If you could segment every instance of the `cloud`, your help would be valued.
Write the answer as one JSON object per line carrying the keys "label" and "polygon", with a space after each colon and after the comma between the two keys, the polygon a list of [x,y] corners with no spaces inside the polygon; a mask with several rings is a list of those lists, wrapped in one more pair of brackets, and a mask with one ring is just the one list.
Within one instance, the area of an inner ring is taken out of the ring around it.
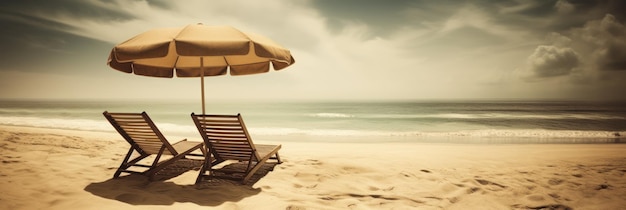
{"label": "cloud", "polygon": [[538,46],[532,54],[528,57],[526,69],[527,73],[524,77],[543,78],[571,75],[577,68],[589,75],[596,75],[602,72],[626,70],[626,27],[621,23],[612,14],[608,14],[599,20],[590,20],[581,27],[576,27],[562,33],[552,32],[547,35],[546,40],[548,44]]}
{"label": "cloud", "polygon": [[570,13],[574,11],[575,9],[574,5],[570,3],[566,0],[558,0],[555,5],[555,7],[559,13]]}
{"label": "cloud", "polygon": [[[372,0],[329,0],[299,1],[279,0],[267,2],[239,0],[223,1],[190,0],[184,1],[152,0],[86,0],[82,1],[68,0],[49,1],[41,0],[25,0],[0,2],[0,24],[6,29],[5,38],[0,43],[5,49],[0,71],[28,69],[41,73],[96,74],[105,79],[124,79],[141,84],[160,81],[153,78],[138,78],[110,70],[104,62],[112,46],[146,30],[159,27],[177,27],[201,22],[207,25],[230,25],[247,32],[262,34],[290,49],[298,62],[288,70],[273,74],[244,77],[211,78],[211,84],[224,90],[238,91],[247,97],[266,97],[271,92],[277,98],[286,97],[343,99],[358,98],[364,99],[377,98],[411,99],[424,98],[522,97],[545,94],[541,89],[563,81],[572,86],[581,86],[571,79],[594,75],[588,72],[603,72],[619,79],[626,71],[620,71],[624,61],[623,15],[616,11],[624,11],[625,1],[604,0],[600,1],[550,0],[506,0],[502,1],[480,0],[470,2],[449,0],[434,1],[406,0],[385,2]],[[526,83],[510,74],[511,66],[525,65],[526,78],[544,82]],[[240,94],[225,91],[213,94],[217,99]],[[520,86],[510,86],[508,90],[525,90],[525,96],[506,91],[511,82]],[[125,91],[124,96],[141,95],[142,91]],[[71,84],[75,79],[56,79]],[[554,90],[554,95],[560,94],[561,90]],[[283,91],[288,85],[289,93]],[[196,94],[184,97],[195,98]],[[611,11],[613,15],[605,17]]]}
{"label": "cloud", "polygon": [[[527,58],[526,62],[515,73],[514,82],[519,89],[529,90],[528,93],[540,97],[544,96],[600,100],[626,100],[626,96],[620,91],[626,88],[626,27],[620,22],[618,17],[611,14],[606,14],[602,17],[588,20],[582,25],[565,30],[548,32],[545,37],[544,42],[537,46]],[[576,14],[580,5],[576,4]]]}
{"label": "cloud", "polygon": [[[407,30],[440,30],[447,31],[466,26],[476,27],[488,32],[501,35],[515,29],[518,34],[522,31],[534,32],[549,29],[559,23],[551,20],[558,15],[554,13],[555,5],[553,1],[534,0],[526,1],[509,0],[501,1],[492,1],[484,0],[467,2],[446,0],[436,1],[422,1],[408,0],[396,1],[392,3],[372,0],[344,0],[340,1],[326,0],[316,0],[309,3],[324,17],[326,26],[333,32],[339,33],[353,25],[364,25],[367,29],[364,39],[368,39],[377,37],[388,38],[399,32]],[[573,8],[573,5],[562,2],[559,6],[564,8],[569,6]]]}
{"label": "cloud", "polygon": [[121,20],[127,20],[136,18],[133,14],[116,7],[119,6],[117,1],[106,1],[86,0],[82,1],[70,0],[57,0],[53,1],[39,0],[22,0],[20,1],[3,1],[0,11],[20,14],[37,16],[52,15],[58,15],[62,14],[68,16],[76,18],[82,18],[97,19],[102,21]]}
{"label": "cloud", "polygon": [[366,27],[364,38],[367,39],[378,37],[388,37],[398,30],[404,27],[422,26],[426,22],[432,21],[440,19],[442,14],[449,14],[449,5],[439,4],[434,4],[428,1],[424,2],[409,0],[399,0],[392,3],[383,1],[371,0],[344,0],[340,1],[330,0],[318,0],[310,2],[311,6],[319,12],[324,18],[325,24],[332,33],[340,33],[354,25],[362,25]]}
{"label": "cloud", "polygon": [[544,78],[562,76],[570,74],[579,66],[580,62],[578,54],[571,48],[563,48],[555,46],[541,45],[536,48],[533,54],[528,57],[529,70],[532,78]]}
{"label": "cloud", "polygon": [[574,30],[571,34],[576,39],[581,40],[583,44],[588,45],[583,47],[591,48],[591,62],[593,62],[593,68],[602,71],[613,71],[626,70],[626,27],[616,19],[614,15],[607,14],[602,20],[590,21],[582,28]]}
{"label": "cloud", "polygon": [[584,58],[583,63],[585,63],[585,70],[591,72],[626,71],[626,28],[613,14],[606,14],[601,20],[592,20],[585,23],[583,27],[574,28],[561,34],[553,35],[552,42],[564,46],[570,47],[581,53],[581,57]]}

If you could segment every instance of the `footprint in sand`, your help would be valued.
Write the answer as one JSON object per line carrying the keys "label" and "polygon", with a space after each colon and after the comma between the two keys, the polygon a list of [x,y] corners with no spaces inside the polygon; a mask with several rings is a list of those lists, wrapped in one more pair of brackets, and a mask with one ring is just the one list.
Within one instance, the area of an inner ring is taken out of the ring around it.
{"label": "footprint in sand", "polygon": [[321,182],[327,179],[329,177],[326,175],[318,174],[314,173],[298,172],[292,176],[295,178],[306,182],[312,182],[310,181],[317,182]]}
{"label": "footprint in sand", "polygon": [[610,172],[614,169],[612,168],[602,168],[598,170],[597,173],[605,173]]}
{"label": "footprint in sand", "polygon": [[472,187],[467,189],[467,194],[471,194],[477,192],[481,190],[481,188],[476,187]]}
{"label": "footprint in sand", "polygon": [[502,188],[506,188],[506,186],[493,182],[487,180],[481,179],[475,179],[479,184],[484,185],[491,185],[496,186]]}
{"label": "footprint in sand", "polygon": [[553,185],[558,185],[562,183],[563,181],[563,180],[555,178],[553,178],[549,180],[548,183],[548,184]]}
{"label": "footprint in sand", "polygon": [[286,210],[306,210],[306,208],[301,206],[294,205],[290,205],[286,207]]}
{"label": "footprint in sand", "polygon": [[371,191],[377,191],[381,189],[378,188],[373,186],[369,186],[368,189]]}
{"label": "footprint in sand", "polygon": [[507,187],[507,186],[497,183],[483,179],[473,179],[479,184],[483,186],[481,187],[475,187],[478,189],[473,189],[471,188],[466,191],[469,193],[473,193],[483,189],[487,191],[500,191]]}
{"label": "footprint in sand", "polygon": [[519,204],[514,204],[516,205],[512,205],[513,209],[520,209],[539,210],[571,210],[574,209],[570,207],[565,205],[559,204],[554,204],[535,206],[523,206]]}
{"label": "footprint in sand", "polygon": [[562,198],[561,197],[561,196],[555,193],[549,193],[548,195],[553,198],[556,199]]}
{"label": "footprint in sand", "polygon": [[322,165],[322,162],[318,160],[314,159],[309,159],[305,160],[303,164],[308,165]]}
{"label": "footprint in sand", "polygon": [[598,185],[595,189],[596,190],[602,190],[610,188],[611,186],[607,184],[602,184]]}
{"label": "footprint in sand", "polygon": [[542,201],[546,200],[544,196],[543,195],[539,195],[535,194],[533,195],[529,195],[524,198],[531,201]]}

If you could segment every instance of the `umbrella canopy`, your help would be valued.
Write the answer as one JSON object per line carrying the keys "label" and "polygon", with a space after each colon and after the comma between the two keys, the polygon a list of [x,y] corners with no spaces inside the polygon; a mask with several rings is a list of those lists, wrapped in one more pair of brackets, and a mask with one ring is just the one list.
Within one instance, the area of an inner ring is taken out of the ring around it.
{"label": "umbrella canopy", "polygon": [[266,37],[250,33],[245,33],[228,26],[207,26],[199,24],[176,28],[159,28],[145,32],[117,45],[111,50],[107,64],[112,68],[123,72],[146,76],[171,78],[175,75],[179,77],[201,77],[202,106],[204,115],[204,77],[224,75],[228,73],[232,75],[245,75],[269,72],[271,64],[275,70],[280,70],[292,65],[295,61],[290,52]]}

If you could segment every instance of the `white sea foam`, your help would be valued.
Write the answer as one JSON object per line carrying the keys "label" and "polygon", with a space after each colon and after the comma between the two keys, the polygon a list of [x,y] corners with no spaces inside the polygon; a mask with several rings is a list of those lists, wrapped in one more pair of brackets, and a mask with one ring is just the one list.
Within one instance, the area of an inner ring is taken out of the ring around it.
{"label": "white sea foam", "polygon": [[361,130],[322,129],[308,129],[286,128],[276,128],[262,127],[260,128],[250,128],[251,131],[258,135],[296,135],[319,136],[349,136],[360,137],[364,136],[387,137],[506,137],[539,138],[613,138],[626,137],[626,131],[589,131],[567,130],[553,130],[535,129],[503,130],[493,129],[475,130],[459,131],[437,132],[409,131],[377,131],[369,130],[365,131]]}
{"label": "white sea foam", "polygon": [[[308,129],[284,127],[249,127],[250,132],[254,135],[267,136],[280,136],[301,135],[315,137],[333,136],[334,137],[375,137],[380,138],[380,141],[386,141],[385,137],[401,137],[418,138],[422,137],[453,138],[463,137],[490,138],[523,138],[546,139],[561,139],[565,138],[588,139],[614,139],[626,137],[626,131],[599,131],[565,130],[527,129],[484,129],[470,130],[448,131],[396,131],[374,130],[329,129]],[[65,129],[114,132],[113,127],[105,120],[71,119],[53,119],[34,117],[14,117],[0,116],[0,124],[7,125]],[[157,123],[158,128],[166,134],[189,136],[197,136],[197,131],[194,125],[182,125],[170,123]]]}
{"label": "white sea foam", "polygon": [[[109,123],[106,119],[99,120],[77,119],[40,118],[38,117],[10,117],[0,116],[0,125],[7,125],[31,127],[50,128],[74,130],[95,131],[115,132],[114,128]],[[161,123],[155,122],[160,130],[165,133],[177,135],[197,134],[196,126],[188,126],[169,123]]]}
{"label": "white sea foam", "polygon": [[84,119],[59,119],[51,118],[29,117],[12,117],[0,116],[0,124],[7,125],[22,126],[35,127],[50,128],[54,128],[76,130],[103,131],[114,131],[113,127],[110,126],[105,120],[101,121],[92,120]]}
{"label": "white sea foam", "polygon": [[614,116],[598,114],[515,114],[493,113],[472,114],[462,113],[445,113],[443,114],[376,114],[362,115],[359,117],[365,118],[382,119],[380,118],[387,119],[556,119],[579,119],[602,120],[612,120],[610,119],[622,120],[626,119],[626,117],[618,116]]}
{"label": "white sea foam", "polygon": [[319,136],[383,136],[389,134],[385,132],[371,131],[350,130],[334,129],[310,129],[288,128],[275,128],[262,127],[258,128],[247,128],[256,135],[280,136],[289,135],[296,135]]}
{"label": "white sea foam", "polygon": [[341,113],[316,113],[314,114],[310,114],[309,116],[325,118],[350,118],[355,116],[353,115]]}
{"label": "white sea foam", "polygon": [[503,130],[493,129],[486,129],[484,130],[471,130],[465,131],[443,132],[432,132],[426,133],[418,132],[413,134],[420,136],[447,137],[513,137],[536,138],[614,138],[626,135],[626,131],[614,132],[616,131],[591,131],[569,130],[556,130],[534,129]]}

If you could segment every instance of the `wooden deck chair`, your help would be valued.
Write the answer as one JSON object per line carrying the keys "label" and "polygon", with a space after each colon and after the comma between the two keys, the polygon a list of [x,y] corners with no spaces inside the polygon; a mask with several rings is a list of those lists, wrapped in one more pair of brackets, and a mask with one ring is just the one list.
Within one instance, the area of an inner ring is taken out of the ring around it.
{"label": "wooden deck chair", "polygon": [[[131,146],[128,152],[120,166],[114,174],[114,178],[119,177],[122,172],[131,173],[140,173],[148,176],[151,181],[156,173],[168,165],[188,155],[201,156],[198,154],[191,154],[194,150],[199,150],[204,154],[203,143],[184,140],[171,144],[167,140],[145,112],[139,113],[110,113],[106,111],[103,114],[106,118],[119,133]],[[138,162],[152,155],[155,155],[151,165],[139,164]],[[169,159],[160,161],[161,155],[172,155]],[[131,167],[149,168],[142,171],[128,169]],[[129,160],[134,152],[137,152],[139,156]]]}
{"label": "wooden deck chair", "polygon": [[[247,169],[243,171],[244,175],[242,182],[244,185],[252,176],[269,159],[275,159],[278,164],[282,163],[278,154],[281,145],[268,145],[254,144],[249,134],[240,114],[234,115],[197,115],[192,112],[191,116],[204,140],[206,148],[210,150],[205,157],[205,161],[196,181],[196,184],[200,183],[205,177],[214,177],[213,171],[212,167],[227,160],[248,161]],[[205,173],[209,171],[208,175]]]}

